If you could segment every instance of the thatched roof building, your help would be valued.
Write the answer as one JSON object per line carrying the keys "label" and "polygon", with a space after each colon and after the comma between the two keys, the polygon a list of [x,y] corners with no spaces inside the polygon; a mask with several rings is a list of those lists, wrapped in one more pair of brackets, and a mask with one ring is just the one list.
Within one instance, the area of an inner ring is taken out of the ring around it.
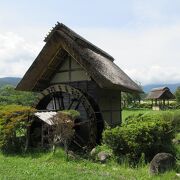
{"label": "thatched roof building", "polygon": [[45,39],[46,44],[45,45],[21,81],[18,85],[16,89],[18,90],[31,91],[40,91],[49,86],[49,82],[61,64],[67,52],[78,62],[87,73],[101,88],[114,89],[118,89],[123,91],[134,92],[142,92],[141,88],[135,83],[113,62],[114,58],[79,35],[70,29],[62,23],[58,23],[49,34]]}
{"label": "thatched roof building", "polygon": [[[169,101],[170,99],[174,99],[175,97],[171,92],[169,88],[167,87],[158,87],[160,88],[155,88],[150,91],[146,98],[147,99],[152,100],[152,109],[154,110],[158,110],[167,108],[169,105]],[[167,100],[167,105],[166,103]]]}
{"label": "thatched roof building", "polygon": [[38,141],[33,134],[38,132],[34,129],[38,128],[42,132],[41,137],[37,137],[42,144],[47,141],[43,135],[44,132],[49,132],[49,130],[45,127],[50,124],[48,117],[54,113],[46,113],[52,111],[67,110],[74,109],[80,112],[81,117],[77,121],[80,127],[76,128],[76,135],[75,140],[81,147],[87,145],[92,147],[101,139],[101,135],[105,122],[111,126],[115,126],[121,124],[122,115],[121,114],[121,91],[132,92],[138,93],[142,91],[140,87],[125,73],[113,62],[114,58],[79,35],[64,25],[65,24],[58,23],[52,30],[45,39],[46,44],[41,51],[16,88],[18,90],[40,92],[40,94],[35,107],[39,112],[35,114],[38,119],[31,127],[31,139],[32,143]]}
{"label": "thatched roof building", "polygon": [[154,100],[156,99],[161,100],[166,99],[164,100],[173,99],[175,98],[174,95],[173,95],[168,87],[160,87],[158,88],[153,88],[148,95],[146,99],[152,99],[150,100],[154,99]]}

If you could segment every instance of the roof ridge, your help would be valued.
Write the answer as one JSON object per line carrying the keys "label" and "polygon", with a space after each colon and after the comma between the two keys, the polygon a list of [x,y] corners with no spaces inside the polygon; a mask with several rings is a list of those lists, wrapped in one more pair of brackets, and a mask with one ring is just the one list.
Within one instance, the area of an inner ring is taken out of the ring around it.
{"label": "roof ridge", "polygon": [[53,33],[63,24],[58,22],[58,20],[56,25],[55,23],[55,26],[51,28],[49,32],[48,31],[48,35],[47,33],[44,39],[44,42],[46,42],[50,39],[53,34]]}
{"label": "roof ridge", "polygon": [[[49,40],[54,33],[55,31],[60,30],[61,30],[66,34],[72,38],[79,44],[85,46],[90,49],[94,51],[99,54],[100,54],[108,58],[109,60],[114,61],[114,58],[109,54],[100,48],[96,46],[89,41],[84,38],[68,27],[62,23],[57,22],[53,28],[52,26],[52,28],[46,36],[44,40],[46,43]],[[70,36],[69,34],[70,32]]]}
{"label": "roof ridge", "polygon": [[163,91],[168,90],[170,89],[166,86],[161,86],[163,87],[159,87],[153,88],[152,87],[151,92],[158,91]]}
{"label": "roof ridge", "polygon": [[[142,91],[119,67],[113,63],[113,61],[103,54],[93,47],[86,42],[83,43],[78,41],[81,36],[77,35],[68,28],[62,24],[58,23],[52,30],[47,37],[47,41],[45,45],[39,54],[18,85],[16,89],[23,90],[39,91],[48,86],[53,75],[53,73],[56,73],[56,66],[60,65],[62,59],[58,57],[58,53],[60,50],[65,51],[78,61],[85,69],[87,73],[89,73],[92,78],[100,87],[108,89],[114,89],[122,91],[133,92],[142,92]],[[47,64],[52,68],[48,69]],[[37,69],[41,69],[40,71]]]}

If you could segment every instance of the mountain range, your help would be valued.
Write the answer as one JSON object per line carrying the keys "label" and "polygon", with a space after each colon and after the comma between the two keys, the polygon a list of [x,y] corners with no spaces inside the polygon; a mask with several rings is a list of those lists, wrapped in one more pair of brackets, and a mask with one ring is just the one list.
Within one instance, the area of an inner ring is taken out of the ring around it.
{"label": "mountain range", "polygon": [[0,78],[0,87],[4,86],[5,85],[11,85],[15,86],[20,82],[21,78],[15,77],[2,77],[4,78]]}
{"label": "mountain range", "polygon": [[[177,83],[173,84],[152,84],[144,85],[143,88],[144,92],[147,93],[152,89],[154,88],[161,87],[165,87],[163,86],[169,87],[172,92],[174,93],[178,86],[179,88],[180,84],[180,83]],[[4,86],[5,85],[11,85],[15,86],[20,82],[21,78],[15,77],[3,77],[5,78],[0,78],[0,87]]]}

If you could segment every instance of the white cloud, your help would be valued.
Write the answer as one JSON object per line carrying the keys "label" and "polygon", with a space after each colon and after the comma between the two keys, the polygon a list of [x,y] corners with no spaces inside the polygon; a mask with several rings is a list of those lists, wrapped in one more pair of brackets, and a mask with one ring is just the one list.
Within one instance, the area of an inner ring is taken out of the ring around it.
{"label": "white cloud", "polygon": [[22,37],[12,32],[7,32],[2,34],[0,34],[0,77],[9,76],[17,76],[15,77],[21,76],[19,77],[23,76],[23,75],[29,67],[40,50],[40,49],[42,46],[42,44],[36,41],[32,42],[26,41],[25,38]]}
{"label": "white cloud", "polygon": [[138,68],[124,69],[125,71],[130,77],[134,78],[134,80],[139,82],[143,84],[144,85],[152,83],[162,84],[171,83],[179,83],[180,81],[180,72],[178,67],[166,66],[168,67],[156,66],[152,66],[150,67]]}
{"label": "white cloud", "polygon": [[138,29],[132,30],[122,29],[124,30],[116,29],[110,29],[106,30],[102,29],[79,29],[79,32],[92,42],[111,54],[115,59],[115,63],[127,73],[131,78],[144,84],[153,83],[169,83],[180,82],[180,44],[180,25],[164,27],[156,27],[149,29]]}

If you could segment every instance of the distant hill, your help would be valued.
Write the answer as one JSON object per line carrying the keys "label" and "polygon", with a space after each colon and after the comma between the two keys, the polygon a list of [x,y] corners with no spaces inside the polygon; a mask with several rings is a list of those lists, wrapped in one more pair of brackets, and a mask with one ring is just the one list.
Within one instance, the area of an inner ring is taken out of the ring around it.
{"label": "distant hill", "polygon": [[151,84],[143,86],[143,89],[145,93],[148,93],[151,89],[159,87],[165,87],[165,86],[169,88],[170,88],[171,92],[175,93],[173,92],[175,92],[177,87],[180,86],[180,83],[175,83],[177,84]]}
{"label": "distant hill", "polygon": [[[170,90],[174,93],[177,87],[180,86],[180,83],[175,83],[177,84],[150,84],[143,86],[143,89],[145,93],[147,93],[152,89],[158,87],[162,87],[166,86],[170,88]],[[5,85],[11,85],[15,86],[20,82],[21,78],[13,77],[3,77],[5,78],[0,78],[0,87],[4,86]]]}
{"label": "distant hill", "polygon": [[0,78],[0,87],[4,86],[5,85],[11,85],[15,86],[20,82],[21,78],[13,77],[3,77],[5,78]]}

